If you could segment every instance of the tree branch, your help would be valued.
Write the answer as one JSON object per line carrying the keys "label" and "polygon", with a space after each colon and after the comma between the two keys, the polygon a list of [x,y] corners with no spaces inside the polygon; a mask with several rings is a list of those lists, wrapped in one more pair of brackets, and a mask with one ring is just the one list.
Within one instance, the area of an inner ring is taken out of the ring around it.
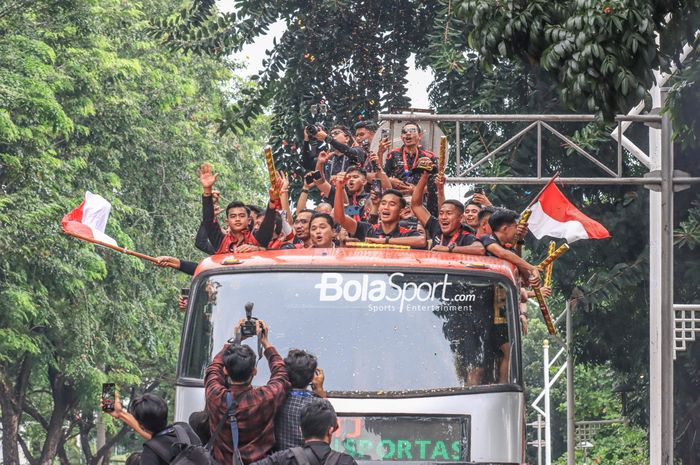
{"label": "tree branch", "polygon": [[32,456],[30,451],[27,445],[19,433],[17,436],[18,443],[19,443],[25,457],[31,465],[38,465],[38,461],[36,458]]}
{"label": "tree branch", "polygon": [[95,454],[92,458],[88,465],[96,465],[116,443],[118,441],[124,436],[125,436],[129,429],[128,425],[123,425],[122,429],[116,434],[109,439]]}
{"label": "tree branch", "polygon": [[26,402],[23,406],[23,411],[33,418],[36,421],[45,429],[43,430],[48,430],[49,425],[47,420],[40,414],[36,408]]}

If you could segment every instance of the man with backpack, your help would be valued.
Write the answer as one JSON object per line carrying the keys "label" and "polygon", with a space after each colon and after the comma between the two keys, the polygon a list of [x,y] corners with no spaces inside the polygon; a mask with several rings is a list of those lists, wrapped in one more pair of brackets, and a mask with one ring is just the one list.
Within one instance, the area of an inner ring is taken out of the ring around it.
{"label": "man with backpack", "polygon": [[330,448],[331,437],[338,427],[337,416],[331,403],[325,399],[317,399],[305,406],[301,412],[301,430],[305,445],[279,451],[251,465],[358,465],[353,457],[347,454],[335,451]]}
{"label": "man with backpack", "polygon": [[242,318],[234,328],[234,336],[213,359],[206,371],[205,381],[206,410],[209,420],[210,428],[213,432],[223,417],[227,417],[226,425],[219,435],[213,435],[214,444],[212,454],[215,460],[222,465],[237,464],[239,456],[244,465],[261,459],[269,454],[275,445],[274,424],[275,416],[284,403],[290,383],[283,359],[269,341],[268,328],[262,320],[258,320],[255,328],[260,346],[268,361],[271,377],[266,385],[254,388],[251,383],[257,372],[256,366],[257,358],[256,353],[248,346],[240,343],[243,338],[241,327],[247,320]]}
{"label": "man with backpack", "polygon": [[140,456],[140,465],[196,464],[204,465],[205,461],[198,461],[194,456],[207,455],[201,446],[200,439],[187,423],[175,423],[171,425],[167,425],[168,411],[167,403],[161,398],[153,394],[148,393],[132,400],[129,406],[129,411],[124,410],[117,393],[115,398],[114,409],[107,413],[129,426],[146,440]]}

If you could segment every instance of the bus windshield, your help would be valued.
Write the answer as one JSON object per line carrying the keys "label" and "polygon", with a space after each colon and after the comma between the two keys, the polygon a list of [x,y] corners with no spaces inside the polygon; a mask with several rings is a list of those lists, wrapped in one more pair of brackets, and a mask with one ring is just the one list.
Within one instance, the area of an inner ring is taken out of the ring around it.
{"label": "bus windshield", "polygon": [[[210,360],[232,336],[235,323],[245,316],[244,306],[248,302],[254,303],[253,316],[264,320],[270,328],[270,341],[284,358],[291,348],[303,349],[315,354],[326,375],[325,390],[338,395],[419,395],[427,391],[460,390],[470,386],[514,382],[513,327],[517,314],[513,309],[514,289],[494,276],[437,272],[307,272],[262,272],[219,274],[201,278],[192,292],[193,304],[188,316],[179,369],[179,377],[201,379]],[[269,376],[268,364],[261,360],[254,384],[264,384]],[[257,351],[257,344],[254,338],[243,341]]]}

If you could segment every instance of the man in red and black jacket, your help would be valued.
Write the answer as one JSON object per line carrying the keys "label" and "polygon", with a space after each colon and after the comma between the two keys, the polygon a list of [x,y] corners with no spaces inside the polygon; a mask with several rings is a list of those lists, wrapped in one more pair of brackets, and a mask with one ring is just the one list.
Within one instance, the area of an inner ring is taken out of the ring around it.
{"label": "man in red and black jacket", "polygon": [[424,192],[429,176],[429,172],[432,167],[432,160],[423,157],[418,163],[426,168],[414,190],[411,199],[411,208],[413,213],[423,226],[430,241],[428,245],[432,251],[436,251],[477,255],[484,255],[485,251],[484,247],[475,235],[473,230],[468,226],[460,224],[465,208],[459,200],[445,200],[440,207],[438,217],[433,216],[423,205],[422,201]]}
{"label": "man in red and black jacket", "polygon": [[[206,411],[208,415],[210,430],[214,431],[223,417],[228,411],[227,396],[229,392],[237,405],[235,412],[239,434],[238,448],[244,465],[261,459],[270,454],[275,444],[274,427],[274,418],[286,400],[286,392],[291,386],[283,359],[269,341],[269,330],[263,321],[257,320],[257,335],[268,361],[271,377],[266,385],[254,388],[251,384],[256,374],[256,354],[249,346],[238,343],[241,325],[247,320],[240,320],[234,330],[234,336],[214,358],[206,371],[205,380]],[[215,460],[221,464],[231,464],[233,451],[231,430],[229,420],[214,443],[212,453]]]}
{"label": "man in red and black jacket", "polygon": [[[423,149],[420,144],[423,136],[422,130],[418,123],[410,121],[403,125],[401,132],[402,147],[392,150],[386,157],[384,171],[390,179],[393,187],[405,195],[412,195],[415,186],[420,178],[420,173],[416,172],[419,159],[426,157],[435,162],[437,157],[431,152]],[[431,176],[428,184],[426,205],[428,210],[431,214],[436,215],[439,207],[439,203],[434,176]]]}
{"label": "man in red and black jacket", "polygon": [[203,224],[207,231],[209,241],[216,253],[240,252],[241,253],[262,250],[266,247],[272,238],[274,230],[276,209],[272,197],[273,193],[271,189],[271,198],[260,227],[254,232],[250,232],[250,209],[241,202],[231,202],[226,209],[226,219],[228,227],[228,233],[224,233],[215,221],[215,213],[212,195],[212,190],[218,174],[212,173],[210,164],[205,163],[200,167],[199,175],[203,190],[202,202],[203,212]]}
{"label": "man in red and black jacket", "polygon": [[376,226],[362,221],[358,222],[344,212],[343,196],[344,176],[341,172],[336,178],[336,188],[334,208],[334,220],[344,228],[352,236],[364,242],[383,244],[407,245],[413,248],[425,248],[426,244],[425,237],[416,230],[411,228],[405,228],[399,225],[401,209],[405,207],[406,202],[400,192],[393,189],[385,190],[381,197],[378,210],[379,216],[379,222]]}

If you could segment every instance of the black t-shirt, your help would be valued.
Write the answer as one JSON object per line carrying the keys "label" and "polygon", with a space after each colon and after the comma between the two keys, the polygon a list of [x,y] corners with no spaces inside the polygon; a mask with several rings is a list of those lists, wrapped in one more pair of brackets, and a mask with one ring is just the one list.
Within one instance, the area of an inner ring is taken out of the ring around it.
{"label": "black t-shirt", "polygon": [[425,226],[425,229],[429,239],[432,241],[430,248],[432,248],[438,245],[448,246],[449,244],[453,243],[457,246],[467,246],[473,244],[477,239],[475,235],[471,233],[470,229],[461,226],[457,232],[447,236],[443,235],[437,218],[431,215]]}
{"label": "black t-shirt", "polygon": [[396,228],[388,233],[385,233],[379,224],[375,225],[364,222],[358,222],[356,231],[353,237],[363,241],[367,238],[382,238],[389,237],[393,238],[404,237],[417,237],[421,235],[417,230],[404,227],[397,224]]}
{"label": "black t-shirt", "polygon": [[493,244],[496,244],[504,248],[506,248],[498,239],[495,234],[489,235],[483,235],[478,238],[483,244],[486,251],[486,256],[497,256],[489,251],[488,247]]}
{"label": "black t-shirt", "polygon": [[[346,215],[351,217],[357,221],[364,221],[368,219],[370,210],[369,205],[369,200],[370,194],[364,191],[356,194],[352,194],[345,190],[348,197],[349,203],[344,210]],[[333,205],[335,200],[336,190],[335,186],[332,186],[327,199],[330,204]]]}

